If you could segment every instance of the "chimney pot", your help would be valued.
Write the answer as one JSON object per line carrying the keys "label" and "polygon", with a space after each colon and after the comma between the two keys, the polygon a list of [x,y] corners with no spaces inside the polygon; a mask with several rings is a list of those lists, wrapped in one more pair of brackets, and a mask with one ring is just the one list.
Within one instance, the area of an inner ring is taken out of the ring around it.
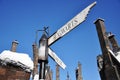
{"label": "chimney pot", "polygon": [[12,42],[12,46],[11,51],[16,52],[16,48],[19,43],[17,40],[15,40]]}

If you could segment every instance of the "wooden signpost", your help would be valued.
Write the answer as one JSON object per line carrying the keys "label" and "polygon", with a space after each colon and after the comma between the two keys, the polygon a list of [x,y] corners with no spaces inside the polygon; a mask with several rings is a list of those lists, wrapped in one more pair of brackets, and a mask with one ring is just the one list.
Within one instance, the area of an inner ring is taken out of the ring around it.
{"label": "wooden signpost", "polygon": [[[79,13],[69,21],[63,26],[52,35],[50,37],[46,37],[48,36],[44,33],[41,38],[39,44],[39,53],[37,54],[39,54],[38,58],[39,56],[38,60],[41,66],[40,71],[39,79],[42,80],[46,79],[45,78],[45,68],[48,61],[47,62],[48,58],[47,56],[49,56],[47,55],[51,56],[52,59],[55,60],[55,61],[58,65],[64,69],[65,69],[66,66],[63,62],[55,53],[55,52],[52,51],[49,47],[55,42],[61,38],[69,32],[75,28],[80,24],[85,21],[88,14],[90,10],[94,5],[95,7],[96,2],[94,2],[91,4]],[[45,30],[42,31],[46,32],[46,28]]]}

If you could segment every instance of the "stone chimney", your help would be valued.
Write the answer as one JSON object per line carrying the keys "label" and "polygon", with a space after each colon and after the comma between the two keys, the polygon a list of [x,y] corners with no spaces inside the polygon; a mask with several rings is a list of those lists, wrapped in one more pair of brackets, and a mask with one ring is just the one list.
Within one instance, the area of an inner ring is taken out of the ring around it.
{"label": "stone chimney", "polygon": [[34,65],[33,72],[33,79],[35,75],[38,74],[38,48],[36,44],[34,44],[32,45],[33,49],[33,61]]}
{"label": "stone chimney", "polygon": [[60,80],[60,77],[59,79],[60,75],[59,70],[59,65],[57,63],[56,68],[56,80]]}
{"label": "stone chimney", "polygon": [[18,41],[16,40],[15,39],[12,43],[11,51],[16,52],[17,44],[18,46]]}
{"label": "stone chimney", "polygon": [[70,80],[69,73],[67,71],[67,79],[65,80]]}
{"label": "stone chimney", "polygon": [[103,64],[102,65],[103,67],[101,71],[103,72],[101,72],[102,74],[103,75],[99,74],[102,76],[101,79],[102,80],[120,80],[119,67],[120,66],[116,66],[119,64],[113,64],[113,60],[114,61],[109,51],[107,50],[111,49],[110,44],[108,37],[106,33],[104,22],[104,20],[102,19],[97,19],[94,24],[96,25],[96,28],[99,40],[101,48],[103,60]]}
{"label": "stone chimney", "polygon": [[45,80],[53,80],[52,77],[53,73],[51,69],[50,71],[50,66],[47,66],[46,76]]}
{"label": "stone chimney", "polygon": [[110,41],[112,46],[113,52],[117,52],[119,50],[119,46],[115,38],[115,35],[110,32],[108,33],[108,37]]}
{"label": "stone chimney", "polygon": [[83,80],[82,77],[82,73],[81,66],[80,62],[78,62],[78,66],[76,70],[76,80]]}

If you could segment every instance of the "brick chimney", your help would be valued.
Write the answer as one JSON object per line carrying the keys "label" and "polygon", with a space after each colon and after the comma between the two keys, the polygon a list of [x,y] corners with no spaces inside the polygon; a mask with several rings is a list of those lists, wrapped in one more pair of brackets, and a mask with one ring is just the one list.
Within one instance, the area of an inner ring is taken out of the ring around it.
{"label": "brick chimney", "polygon": [[11,51],[16,52],[17,44],[18,46],[18,41],[16,40],[15,39],[12,43]]}

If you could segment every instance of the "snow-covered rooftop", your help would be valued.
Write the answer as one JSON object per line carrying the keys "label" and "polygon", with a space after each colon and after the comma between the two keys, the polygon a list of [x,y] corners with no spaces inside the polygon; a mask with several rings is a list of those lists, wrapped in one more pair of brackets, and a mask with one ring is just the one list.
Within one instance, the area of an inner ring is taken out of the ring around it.
{"label": "snow-covered rooftop", "polygon": [[39,74],[36,74],[33,79],[34,80],[39,80]]}
{"label": "snow-covered rooftop", "polygon": [[111,50],[110,49],[108,50],[118,61],[119,63],[120,61],[120,51],[119,51],[115,53]]}
{"label": "snow-covered rooftop", "polygon": [[33,62],[29,56],[28,54],[22,53],[13,52],[8,50],[4,50],[0,55],[0,60],[2,60],[4,64],[9,63],[14,64],[21,67],[26,70],[26,71],[31,72],[32,69],[33,71]]}

